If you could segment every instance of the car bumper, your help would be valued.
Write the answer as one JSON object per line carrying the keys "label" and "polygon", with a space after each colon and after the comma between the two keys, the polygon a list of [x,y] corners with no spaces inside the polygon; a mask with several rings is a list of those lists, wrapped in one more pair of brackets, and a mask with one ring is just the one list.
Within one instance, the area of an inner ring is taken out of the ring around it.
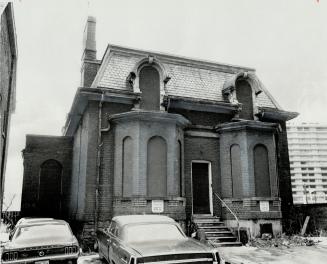
{"label": "car bumper", "polygon": [[77,254],[63,255],[51,256],[47,256],[35,258],[29,258],[18,260],[6,261],[2,261],[2,264],[12,264],[29,263],[35,263],[41,261],[49,261],[49,263],[54,263],[62,261],[66,261],[73,260],[77,259],[79,257],[79,253],[75,253]]}

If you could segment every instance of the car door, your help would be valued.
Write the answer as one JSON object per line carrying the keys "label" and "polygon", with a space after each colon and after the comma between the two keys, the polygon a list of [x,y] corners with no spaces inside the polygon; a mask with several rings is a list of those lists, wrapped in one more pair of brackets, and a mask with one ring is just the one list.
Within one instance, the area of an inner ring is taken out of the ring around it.
{"label": "car door", "polygon": [[108,246],[108,242],[107,242],[109,234],[109,229],[106,229],[102,230],[98,230],[97,232],[97,236],[98,248],[100,257],[104,257],[107,261],[109,261]]}
{"label": "car door", "polygon": [[117,245],[118,247],[117,240],[118,227],[116,223],[116,222],[113,221],[110,226],[109,231],[107,242],[108,248],[108,258],[111,264],[113,262],[116,264],[120,263],[118,262],[119,258],[117,256]]}

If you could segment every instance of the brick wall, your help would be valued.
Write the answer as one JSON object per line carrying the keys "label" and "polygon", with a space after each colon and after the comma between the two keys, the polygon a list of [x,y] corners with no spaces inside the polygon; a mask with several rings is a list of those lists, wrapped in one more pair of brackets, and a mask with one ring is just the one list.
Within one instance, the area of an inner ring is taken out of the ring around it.
{"label": "brick wall", "polygon": [[169,109],[169,112],[174,113],[180,114],[186,118],[194,125],[211,126],[215,126],[222,123],[231,121],[232,116],[224,114],[212,113],[195,111],[179,109]]}
{"label": "brick wall", "polygon": [[86,178],[87,174],[86,173],[88,154],[87,156],[88,136],[88,131],[87,127],[88,119],[88,115],[86,112],[74,136],[73,154],[72,161],[72,166],[71,185],[69,207],[69,215],[71,219],[83,219],[84,217],[85,198]]}
{"label": "brick wall", "polygon": [[[73,164],[71,182],[71,197],[69,213],[70,213],[70,222],[73,229],[77,236],[85,240],[84,246],[91,248],[94,242],[95,196],[97,169],[97,151],[98,129],[98,115],[99,113],[98,102],[91,101],[84,113],[83,118],[74,136],[74,144],[72,160]],[[98,226],[108,226],[109,221],[113,215],[113,185],[114,163],[113,157],[114,149],[114,139],[112,130],[102,133],[101,162],[99,184],[99,197]],[[104,103],[102,110],[102,128],[108,128],[108,117],[113,114],[130,111],[132,105],[127,105],[115,103]]]}
{"label": "brick wall", "polygon": [[[72,194],[70,214],[72,220],[85,221],[94,221],[95,199],[95,194],[97,171],[97,152],[98,130],[98,102],[92,100],[84,113],[83,118],[74,136],[74,140],[72,184]],[[99,218],[105,220],[111,217],[112,192],[111,192],[113,177],[113,148],[114,148],[112,131],[102,133],[101,161],[99,193]],[[108,127],[108,116],[114,114],[129,111],[133,106],[113,103],[103,105],[102,114],[102,128]]]}
{"label": "brick wall", "polygon": [[[193,137],[186,136],[184,140],[184,168],[186,205],[186,214],[189,219],[192,213],[192,183],[191,172],[192,160],[196,160],[207,161],[211,162],[212,180],[213,190],[220,195],[221,191],[219,151],[219,139],[215,138],[211,138]],[[214,202],[214,215],[220,215],[220,206]]]}
{"label": "brick wall", "polygon": [[[253,219],[251,220],[264,219],[281,219],[280,202],[279,198],[258,198],[254,198],[232,199],[224,199],[224,201],[228,206],[237,216],[241,220],[246,220]],[[223,204],[223,212],[222,216],[224,220],[234,220],[234,217]],[[265,201],[269,203],[269,212],[262,212],[260,209],[260,201]]]}
{"label": "brick wall", "polygon": [[277,154],[278,158],[277,160],[278,162],[279,188],[279,193],[282,201],[281,206],[282,213],[283,217],[283,228],[287,229],[289,224],[290,215],[293,204],[293,201],[291,185],[290,166],[289,159],[288,144],[286,126],[285,121],[280,123],[282,131],[278,134],[278,138],[277,145],[278,150]]}
{"label": "brick wall", "polygon": [[84,87],[90,87],[93,82],[94,79],[100,66],[100,65],[98,62],[94,61],[84,61],[82,65],[82,67],[81,71],[82,75],[81,86]]}
{"label": "brick wall", "polygon": [[[39,182],[40,168],[43,163],[48,160],[53,159],[59,162],[62,166],[62,173],[61,177],[62,181],[62,195],[61,202],[62,206],[61,215],[57,216],[66,218],[68,209],[67,206],[69,203],[70,181],[71,169],[72,147],[72,137],[66,137],[44,136],[30,135],[26,135],[26,145],[23,152],[24,162],[24,172],[22,196],[22,202],[21,206],[22,216],[44,215],[40,212],[39,207],[38,192],[39,194]],[[51,204],[48,205],[51,209]]]}
{"label": "brick wall", "polygon": [[[99,221],[105,221],[110,219],[113,215],[113,195],[114,173],[114,154],[115,150],[114,141],[114,135],[112,129],[111,131],[102,133],[102,139],[103,143],[101,151],[101,161],[100,186],[99,217]],[[114,114],[126,112],[130,111],[133,105],[128,105],[113,103],[109,104],[103,104],[102,127],[105,128],[108,126],[108,117]]]}

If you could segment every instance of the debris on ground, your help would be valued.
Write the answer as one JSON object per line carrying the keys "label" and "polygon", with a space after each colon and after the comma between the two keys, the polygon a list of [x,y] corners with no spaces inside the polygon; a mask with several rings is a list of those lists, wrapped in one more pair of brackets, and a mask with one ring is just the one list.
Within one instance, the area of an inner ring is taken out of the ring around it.
{"label": "debris on ground", "polygon": [[260,248],[277,247],[283,248],[287,248],[299,246],[312,246],[318,243],[318,242],[314,240],[309,237],[297,236],[299,235],[288,236],[284,234],[281,235],[274,238],[271,238],[271,236],[266,235],[261,238],[258,238],[250,239],[247,245],[248,246]]}

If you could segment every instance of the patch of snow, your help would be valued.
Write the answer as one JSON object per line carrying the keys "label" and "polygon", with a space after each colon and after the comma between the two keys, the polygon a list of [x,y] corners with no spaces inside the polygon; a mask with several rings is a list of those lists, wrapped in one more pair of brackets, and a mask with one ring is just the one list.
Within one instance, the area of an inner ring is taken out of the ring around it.
{"label": "patch of snow", "polygon": [[327,246],[327,237],[311,237],[309,238],[313,240],[313,241],[318,243],[318,245],[325,246]]}

